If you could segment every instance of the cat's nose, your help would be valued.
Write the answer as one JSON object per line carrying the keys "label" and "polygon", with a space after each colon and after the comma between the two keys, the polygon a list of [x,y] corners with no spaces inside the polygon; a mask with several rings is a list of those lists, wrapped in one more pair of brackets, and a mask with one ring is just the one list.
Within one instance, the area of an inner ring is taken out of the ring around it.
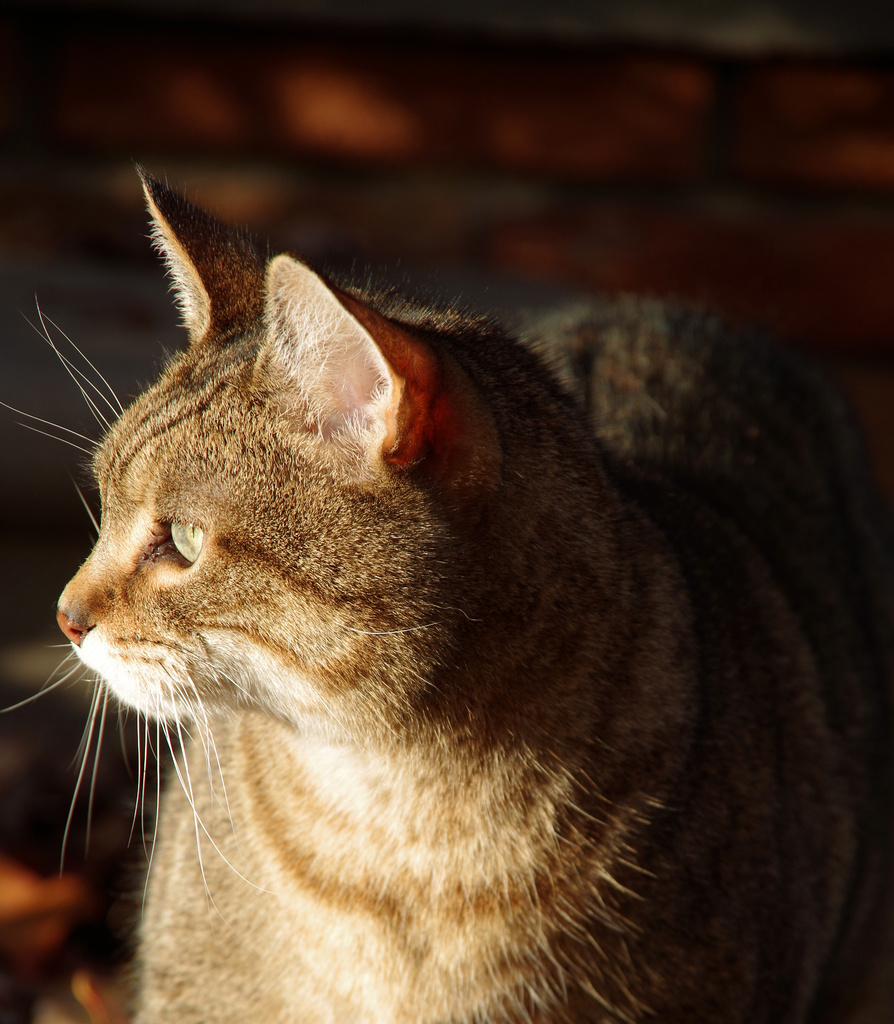
{"label": "cat's nose", "polygon": [[79,647],[87,633],[93,628],[92,624],[88,624],[69,617],[60,605],[57,609],[57,620],[60,628],[66,636],[75,646]]}

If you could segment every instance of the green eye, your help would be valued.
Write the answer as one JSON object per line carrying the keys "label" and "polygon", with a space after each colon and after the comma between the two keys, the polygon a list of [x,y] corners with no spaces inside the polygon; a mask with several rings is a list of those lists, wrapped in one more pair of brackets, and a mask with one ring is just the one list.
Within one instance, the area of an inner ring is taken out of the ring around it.
{"label": "green eye", "polygon": [[201,552],[203,544],[203,529],[193,524],[171,523],[171,538],[179,553],[190,563],[195,562]]}

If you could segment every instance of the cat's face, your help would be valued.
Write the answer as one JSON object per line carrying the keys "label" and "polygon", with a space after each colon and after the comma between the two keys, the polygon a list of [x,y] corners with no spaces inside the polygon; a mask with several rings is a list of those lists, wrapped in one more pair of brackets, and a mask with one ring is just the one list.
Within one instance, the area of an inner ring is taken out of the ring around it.
{"label": "cat's face", "polygon": [[[376,316],[355,306],[353,314],[315,274],[287,256],[272,260],[263,279],[260,264],[227,271],[227,255],[218,239],[220,275],[214,276],[214,253],[189,254],[190,223],[173,227],[158,205],[182,212],[182,201],[151,182],[146,186],[193,337],[191,347],[115,422],[93,462],[103,506],[100,536],[93,552],[59,599],[59,620],[81,657],[125,703],[153,717],[194,719],[238,706],[253,707],[329,732],[399,715],[426,684],[426,666],[450,640],[443,602],[446,579],[462,561],[444,494],[486,489],[494,473],[493,449],[460,438],[456,423],[483,424],[472,398],[451,386],[457,372],[384,323],[389,359],[359,317],[372,324]],[[232,305],[215,337],[215,292],[235,286],[247,289],[244,306]]]}

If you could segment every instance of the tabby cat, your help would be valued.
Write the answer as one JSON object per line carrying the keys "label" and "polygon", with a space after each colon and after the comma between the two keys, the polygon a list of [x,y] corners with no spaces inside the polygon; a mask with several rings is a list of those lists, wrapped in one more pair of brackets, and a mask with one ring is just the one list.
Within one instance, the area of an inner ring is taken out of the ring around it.
{"label": "tabby cat", "polygon": [[117,697],[186,749],[162,805],[139,940],[137,1024],[402,1024],[483,1022],[742,1022],[867,1024],[894,1020],[894,945],[890,923],[892,554],[858,436],[840,399],[790,355],[705,317],[646,302],[598,303],[557,313],[530,327],[524,345],[493,322],[332,283],[286,253],[273,256],[144,175],[157,244],[166,258],[191,343],[113,425],[93,460],[104,511],[97,546],[59,599],[58,621],[82,659]]}

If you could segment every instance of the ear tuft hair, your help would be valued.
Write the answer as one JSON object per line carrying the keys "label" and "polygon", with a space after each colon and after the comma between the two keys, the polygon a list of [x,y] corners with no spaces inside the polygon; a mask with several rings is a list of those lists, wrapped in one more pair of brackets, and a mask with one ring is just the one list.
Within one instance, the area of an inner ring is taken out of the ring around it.
{"label": "ear tuft hair", "polygon": [[152,242],[166,262],[178,306],[192,345],[200,344],[211,338],[221,339],[243,330],[259,318],[262,310],[263,260],[257,247],[248,236],[224,225],[137,166],[152,219]]}

